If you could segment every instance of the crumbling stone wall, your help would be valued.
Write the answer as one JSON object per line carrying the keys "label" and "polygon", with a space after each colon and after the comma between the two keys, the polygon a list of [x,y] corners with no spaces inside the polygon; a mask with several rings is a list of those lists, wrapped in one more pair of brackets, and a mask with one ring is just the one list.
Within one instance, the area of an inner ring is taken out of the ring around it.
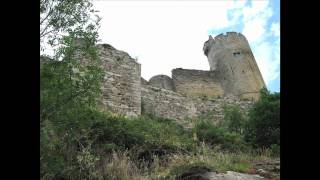
{"label": "crumbling stone wall", "polygon": [[224,91],[221,86],[220,81],[217,77],[216,72],[212,71],[193,70],[187,69],[183,69],[179,68],[177,69],[173,69],[172,72],[172,76],[173,82],[175,86],[176,92],[184,94],[190,97],[203,97],[203,96],[212,98],[213,97],[221,97],[224,95]]}
{"label": "crumbling stone wall", "polygon": [[207,120],[208,119],[212,119],[212,121],[217,122],[219,122],[223,120],[224,116],[224,107],[227,106],[239,106],[240,110],[246,114],[248,113],[249,108],[251,108],[253,104],[253,101],[247,100],[242,100],[237,97],[233,96],[226,96],[224,97],[219,98],[205,99],[201,98],[193,99],[194,104],[196,108],[196,116],[205,116]]}
{"label": "crumbling stone wall", "polygon": [[230,96],[218,98],[198,97],[189,97],[176,92],[156,87],[149,85],[142,85],[142,94],[142,103],[143,111],[162,117],[174,119],[178,120],[178,122],[185,123],[186,118],[193,118],[197,117],[204,116],[208,119],[210,119],[214,122],[219,122],[223,120],[224,114],[224,106],[238,105],[243,112],[247,112],[254,102],[241,100],[234,96]]}
{"label": "crumbling stone wall", "polygon": [[196,114],[196,110],[194,105],[192,101],[188,99],[184,96],[178,93],[169,90],[148,85],[143,85],[141,89],[142,105],[145,112],[153,114],[157,116],[174,119],[181,120],[185,119],[185,118],[194,116]]}
{"label": "crumbling stone wall", "polygon": [[137,63],[135,59],[131,58],[128,53],[118,50],[111,46],[107,44],[98,45],[99,54],[106,74],[104,80],[103,87],[102,100],[101,98],[102,107],[108,110],[119,113],[129,116],[135,116],[141,114],[141,87],[140,83],[141,71],[141,65]]}

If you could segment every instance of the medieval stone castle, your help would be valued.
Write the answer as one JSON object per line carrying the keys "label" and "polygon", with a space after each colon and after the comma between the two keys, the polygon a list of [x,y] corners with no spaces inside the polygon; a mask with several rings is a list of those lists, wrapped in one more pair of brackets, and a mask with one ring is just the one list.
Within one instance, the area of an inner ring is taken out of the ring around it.
{"label": "medieval stone castle", "polygon": [[141,65],[134,59],[130,57],[128,53],[118,50],[107,44],[103,44],[97,45],[106,75],[104,79],[103,92],[101,103],[102,107],[111,111],[129,116],[140,115],[142,111],[155,114],[155,115],[174,119],[180,119],[191,118],[202,114],[211,113],[214,119],[218,119],[223,116],[222,109],[224,105],[231,104],[236,104],[245,109],[253,104],[251,103],[259,98],[259,92],[265,85],[262,77],[251,50],[248,42],[242,34],[234,32],[227,32],[229,33],[217,35],[214,39],[210,35],[208,40],[204,44],[203,50],[208,59],[210,67],[210,71],[186,69],[173,69],[171,77],[164,75],[157,75],[153,77],[148,81],[141,77]]}

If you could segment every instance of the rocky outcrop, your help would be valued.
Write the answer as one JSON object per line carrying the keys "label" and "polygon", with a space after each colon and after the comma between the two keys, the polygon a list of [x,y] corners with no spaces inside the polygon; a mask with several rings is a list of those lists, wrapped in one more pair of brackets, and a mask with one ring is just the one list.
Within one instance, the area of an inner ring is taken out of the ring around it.
{"label": "rocky outcrop", "polygon": [[269,179],[276,180],[280,180],[280,159],[276,159],[272,160],[269,160],[257,162],[255,162],[253,166],[255,171],[260,175],[265,177]]}
{"label": "rocky outcrop", "polygon": [[267,180],[267,179],[259,175],[255,174],[256,175],[251,174],[247,174],[230,171],[225,172],[227,173],[224,173],[208,172],[203,175],[209,179],[207,180]]}
{"label": "rocky outcrop", "polygon": [[266,180],[268,179],[257,174],[248,174],[235,172],[231,171],[227,171],[226,173],[219,173],[212,171],[209,168],[197,166],[189,169],[177,177],[176,176],[176,180]]}

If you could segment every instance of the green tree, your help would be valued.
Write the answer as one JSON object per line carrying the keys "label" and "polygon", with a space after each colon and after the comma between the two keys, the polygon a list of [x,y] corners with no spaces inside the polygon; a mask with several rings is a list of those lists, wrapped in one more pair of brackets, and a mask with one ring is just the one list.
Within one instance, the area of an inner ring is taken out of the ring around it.
{"label": "green tree", "polygon": [[256,102],[252,108],[249,113],[249,118],[245,132],[245,137],[247,141],[251,142],[254,146],[259,147],[271,147],[271,145],[280,145],[280,93],[271,93],[266,89],[261,89],[261,96],[258,102]]}
{"label": "green tree", "polygon": [[224,121],[225,125],[229,131],[234,132],[240,134],[244,133],[243,132],[244,127],[245,123],[245,117],[243,113],[240,109],[240,107],[235,105],[236,106],[226,106],[224,109]]}
{"label": "green tree", "polygon": [[87,179],[92,171],[95,160],[95,155],[91,148],[92,141],[88,136],[90,133],[90,123],[103,118],[96,109],[97,101],[101,93],[101,84],[104,76],[97,50],[95,45],[98,39],[98,31],[100,18],[92,19],[93,10],[92,5],[88,0],[40,0],[40,54],[45,55],[43,50],[53,48],[55,49],[53,56],[40,56],[40,173],[41,179],[52,179],[60,176],[67,177],[72,177],[76,179]]}
{"label": "green tree", "polygon": [[[93,15],[92,3],[88,0],[40,0],[40,46],[43,48],[57,47],[52,58],[40,56],[40,89],[41,93],[40,100],[40,114],[41,120],[47,119],[53,116],[60,111],[69,108],[74,105],[87,104],[94,105],[99,94],[102,80],[104,75],[100,65],[100,62],[95,45],[98,39],[98,31],[100,18],[94,20],[91,18]],[[45,47],[43,43],[49,43],[50,47]]]}
{"label": "green tree", "polygon": [[93,9],[93,4],[88,0],[40,0],[40,53],[45,53],[43,52],[46,48],[50,47],[51,48],[58,47],[62,44],[60,42],[63,37],[75,31],[77,35],[80,32],[86,32],[95,30],[95,27],[99,25],[101,18],[94,13],[98,12]]}

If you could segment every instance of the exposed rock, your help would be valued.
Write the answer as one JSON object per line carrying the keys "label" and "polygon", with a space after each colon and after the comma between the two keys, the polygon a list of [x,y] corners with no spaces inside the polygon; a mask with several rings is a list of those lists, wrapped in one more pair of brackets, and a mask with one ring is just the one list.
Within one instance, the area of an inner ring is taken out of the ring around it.
{"label": "exposed rock", "polygon": [[227,173],[223,173],[209,172],[205,174],[205,177],[209,178],[209,180],[267,180],[267,179],[261,176],[257,175],[247,174],[230,171],[227,171]]}
{"label": "exposed rock", "polygon": [[176,180],[266,180],[266,178],[256,174],[255,175],[251,174],[247,174],[230,171],[225,172],[227,173],[222,173],[212,172],[209,168],[197,166],[191,168],[176,178]]}
{"label": "exposed rock", "polygon": [[272,159],[274,160],[270,160],[262,161],[254,163],[254,168],[257,169],[257,173],[267,178],[275,180],[280,180],[280,159]]}
{"label": "exposed rock", "polygon": [[181,174],[181,175],[176,178],[176,180],[210,180],[210,178],[206,175],[210,170],[209,168],[201,166],[195,166],[193,167],[192,167],[185,172]]}
{"label": "exposed rock", "polygon": [[231,171],[227,171],[226,173],[219,173],[215,172],[211,169],[207,167],[203,166],[195,166],[190,168],[176,178],[176,180],[267,180],[267,179],[257,174],[248,174],[235,172]]}

